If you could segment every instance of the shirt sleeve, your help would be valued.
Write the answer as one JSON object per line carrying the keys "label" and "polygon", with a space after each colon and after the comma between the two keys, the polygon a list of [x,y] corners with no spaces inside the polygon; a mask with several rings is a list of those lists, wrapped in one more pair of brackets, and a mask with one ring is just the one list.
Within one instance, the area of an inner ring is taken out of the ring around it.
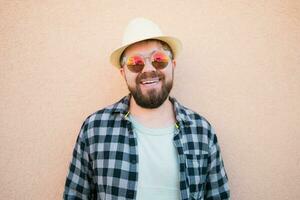
{"label": "shirt sleeve", "polygon": [[94,199],[93,195],[94,185],[92,182],[92,170],[88,152],[87,151],[87,145],[84,138],[86,135],[86,127],[85,122],[81,128],[79,135],[77,138],[73,153],[72,159],[69,167],[69,171],[66,179],[64,192],[63,195],[63,199],[68,200],[85,200]]}
{"label": "shirt sleeve", "polygon": [[206,182],[205,199],[206,200],[229,200],[230,198],[230,192],[228,182],[228,178],[225,169],[223,160],[221,154],[220,148],[218,144],[216,135],[212,129],[212,139],[210,143],[210,148],[208,160],[208,173]]}

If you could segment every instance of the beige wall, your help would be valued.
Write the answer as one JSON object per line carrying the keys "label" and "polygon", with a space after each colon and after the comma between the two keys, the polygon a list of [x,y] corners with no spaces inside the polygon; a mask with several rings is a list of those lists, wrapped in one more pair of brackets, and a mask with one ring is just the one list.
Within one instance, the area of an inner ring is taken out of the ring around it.
{"label": "beige wall", "polygon": [[119,99],[128,92],[119,72],[109,64],[108,58],[110,53],[119,43],[125,25],[132,17],[143,16],[158,22],[165,33],[180,37],[184,44],[184,49],[177,62],[175,86],[172,93],[184,104],[205,116],[214,126],[218,134],[234,200],[269,200],[300,199],[300,155],[299,151],[300,101],[300,4],[298,0],[231,1],[207,0],[129,1],[94,0],[88,1],[61,0],[27,1],[10,0],[1,2],[0,13],[0,87],[1,97],[0,104],[1,114],[0,131],[1,135],[0,156],[0,199],[54,200],[61,198],[72,149],[82,122],[89,114]]}

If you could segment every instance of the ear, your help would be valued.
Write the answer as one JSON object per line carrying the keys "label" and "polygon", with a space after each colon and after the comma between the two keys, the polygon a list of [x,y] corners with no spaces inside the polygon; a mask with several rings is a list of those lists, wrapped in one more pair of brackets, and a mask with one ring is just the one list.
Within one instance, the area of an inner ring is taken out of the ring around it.
{"label": "ear", "polygon": [[124,67],[120,67],[120,69],[119,70],[122,77],[125,78],[125,72]]}
{"label": "ear", "polygon": [[172,65],[173,71],[176,67],[176,60],[174,58],[172,61]]}

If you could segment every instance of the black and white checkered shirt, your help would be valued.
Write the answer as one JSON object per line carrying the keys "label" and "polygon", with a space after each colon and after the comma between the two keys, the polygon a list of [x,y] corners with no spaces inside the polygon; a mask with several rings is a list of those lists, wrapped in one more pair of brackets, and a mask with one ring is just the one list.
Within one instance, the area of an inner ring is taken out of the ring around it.
{"label": "black and white checkered shirt", "polygon": [[[136,198],[137,190],[139,157],[137,151],[137,140],[133,132],[133,127],[127,116],[129,112],[129,106],[130,94],[116,103],[92,114],[85,120],[82,126],[74,148],[73,155],[65,185],[64,199],[73,200],[90,199],[113,200],[127,200]],[[229,199],[230,195],[227,177],[216,136],[209,122],[198,114],[179,104],[175,99],[170,97],[169,99],[173,104],[177,122],[176,129],[173,139],[178,155],[180,174],[180,188],[182,200],[194,199],[205,200],[218,200]]]}

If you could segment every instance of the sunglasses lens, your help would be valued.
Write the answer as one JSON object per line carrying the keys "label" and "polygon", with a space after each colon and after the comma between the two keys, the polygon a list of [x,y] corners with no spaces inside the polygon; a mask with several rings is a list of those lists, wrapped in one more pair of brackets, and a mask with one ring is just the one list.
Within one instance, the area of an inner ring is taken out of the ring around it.
{"label": "sunglasses lens", "polygon": [[[143,57],[139,55],[135,55],[128,58],[126,64],[129,70],[133,72],[138,73],[142,71],[145,65],[145,62]],[[168,64],[170,59],[168,55],[167,55],[163,52],[157,52],[153,54],[151,58],[151,62],[154,67],[159,70],[163,69],[168,66]]]}
{"label": "sunglasses lens", "polygon": [[131,56],[133,57],[129,57],[126,64],[128,68],[130,71],[138,73],[138,72],[142,71],[142,70],[144,66],[144,61],[142,57],[138,56]]}
{"label": "sunglasses lens", "polygon": [[159,52],[155,53],[152,57],[152,65],[157,69],[163,69],[167,66],[169,62],[169,58],[167,54],[166,56],[166,54],[162,52]]}

